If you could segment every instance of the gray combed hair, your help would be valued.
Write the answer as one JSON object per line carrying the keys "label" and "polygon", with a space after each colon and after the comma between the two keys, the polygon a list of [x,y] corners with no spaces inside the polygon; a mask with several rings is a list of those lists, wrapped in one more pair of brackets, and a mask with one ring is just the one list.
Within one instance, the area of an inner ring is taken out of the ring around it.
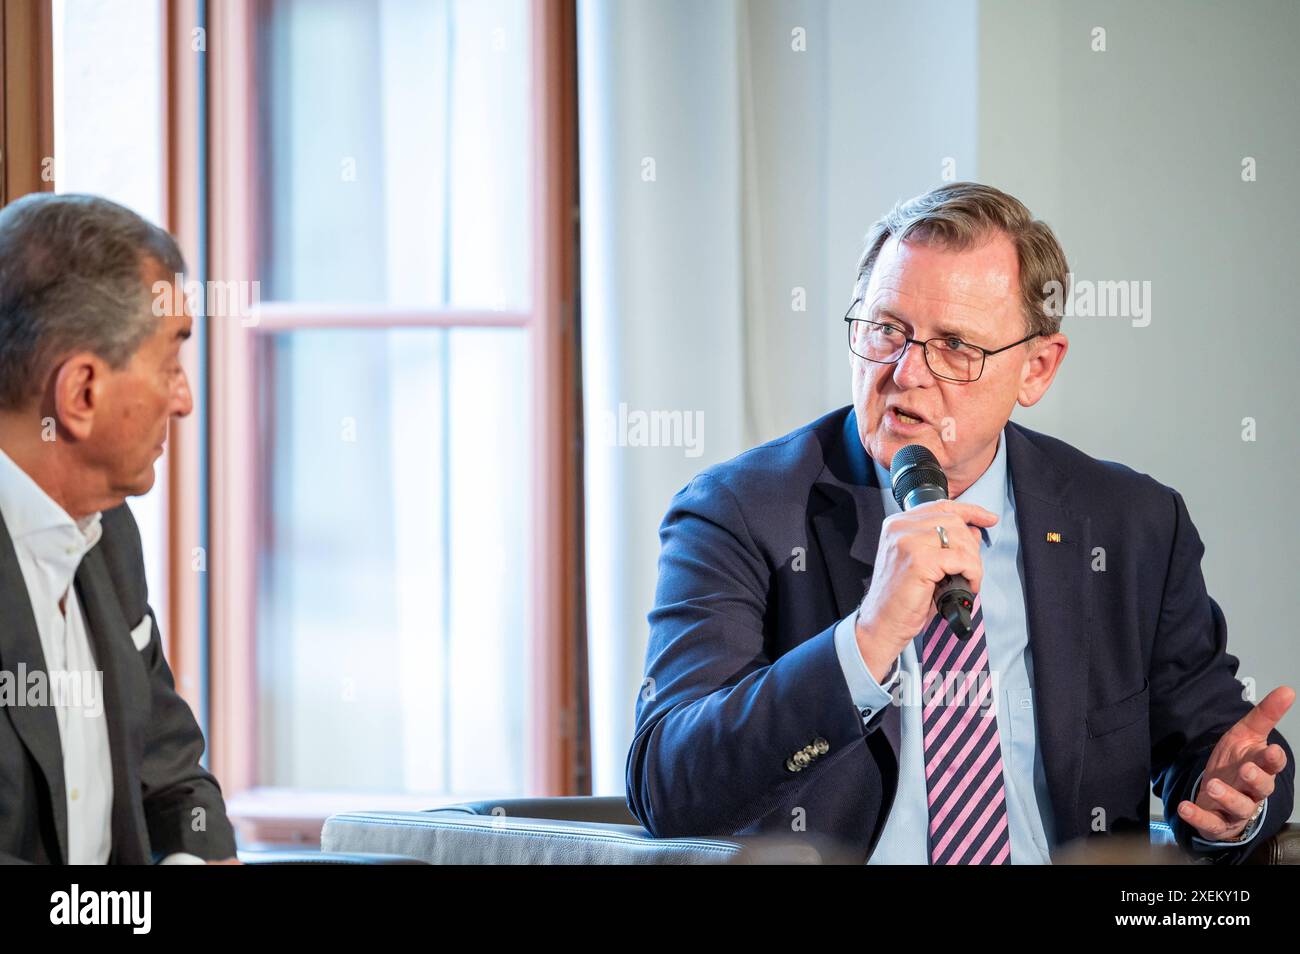
{"label": "gray combed hair", "polygon": [[991,186],[972,182],[953,182],[895,205],[870,228],[858,266],[857,287],[859,293],[865,290],[878,255],[890,236],[959,251],[975,247],[999,232],[1005,233],[1015,246],[1019,263],[1020,297],[1027,333],[1053,334],[1061,329],[1060,297],[1069,286],[1070,277],[1065,253],[1049,225],[1034,218],[1025,205],[1014,197]]}
{"label": "gray combed hair", "polygon": [[52,370],[70,353],[89,350],[117,369],[122,367],[157,326],[145,269],[151,261],[162,268],[170,281],[185,271],[184,259],[172,235],[128,209],[103,197],[77,194],[36,193],[22,197],[0,210],[0,409],[18,410],[41,393]]}

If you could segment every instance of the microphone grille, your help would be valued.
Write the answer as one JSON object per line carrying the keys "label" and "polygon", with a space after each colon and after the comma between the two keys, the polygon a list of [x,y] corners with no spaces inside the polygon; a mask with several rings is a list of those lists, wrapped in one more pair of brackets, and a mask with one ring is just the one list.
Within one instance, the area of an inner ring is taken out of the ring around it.
{"label": "microphone grille", "polygon": [[946,476],[933,453],[922,444],[911,444],[900,448],[893,456],[890,469],[892,493],[900,508],[904,508],[904,501],[909,494],[918,487],[924,485],[936,485],[942,488],[945,498],[948,494],[948,485]]}

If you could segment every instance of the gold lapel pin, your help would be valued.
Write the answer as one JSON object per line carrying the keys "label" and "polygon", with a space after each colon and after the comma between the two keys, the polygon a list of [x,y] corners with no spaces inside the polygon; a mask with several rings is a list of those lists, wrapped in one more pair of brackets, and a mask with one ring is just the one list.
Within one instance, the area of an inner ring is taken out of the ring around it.
{"label": "gold lapel pin", "polygon": [[1046,534],[1046,540],[1050,543],[1061,543],[1062,540],[1060,532],[1054,531],[1048,531]]}

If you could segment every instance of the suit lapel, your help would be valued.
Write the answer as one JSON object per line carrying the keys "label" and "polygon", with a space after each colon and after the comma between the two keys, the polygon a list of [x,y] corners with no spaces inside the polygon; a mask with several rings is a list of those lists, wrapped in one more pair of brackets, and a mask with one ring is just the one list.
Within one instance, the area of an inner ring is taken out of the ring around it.
{"label": "suit lapel", "polygon": [[1092,550],[1089,518],[1070,511],[1064,504],[1069,478],[1012,423],[1006,427],[1008,454],[1024,570],[1027,623],[1032,659],[1038,740],[1050,792],[1058,843],[1078,836],[1078,795],[1082,772],[1087,677],[1089,661]]}
{"label": "suit lapel", "polygon": [[874,488],[840,489],[823,483],[816,486],[821,493],[823,509],[816,509],[812,514],[812,524],[819,544],[826,558],[826,566],[835,600],[838,616],[843,617],[854,611],[870,585],[883,510],[877,495],[876,504],[877,514],[871,514],[869,504],[863,498],[879,494]]}
{"label": "suit lapel", "polygon": [[67,860],[67,809],[61,743],[56,711],[48,695],[49,681],[37,626],[30,599],[13,544],[3,518],[0,514],[0,667],[14,679],[14,689],[21,694],[26,691],[27,677],[38,671],[46,678],[47,693],[46,704],[38,705],[17,704],[5,707],[17,733],[44,776],[57,832],[59,863]]}
{"label": "suit lapel", "polygon": [[874,470],[857,433],[855,413],[850,409],[836,437],[826,451],[826,462],[813,488],[813,499],[810,510],[813,529],[823,553],[839,617],[847,616],[860,603],[870,583],[884,510]]}
{"label": "suit lapel", "polygon": [[[849,410],[838,433],[826,451],[826,463],[814,486],[814,499],[810,509],[812,526],[822,553],[839,617],[847,616],[859,605],[870,584],[884,511],[875,471],[858,435],[855,411]],[[890,743],[897,761],[900,750],[900,721],[898,707],[890,705],[882,718],[881,728]]]}
{"label": "suit lapel", "polygon": [[140,791],[138,742],[145,717],[134,701],[148,698],[148,688],[130,636],[129,625],[123,616],[100,548],[96,545],[83,559],[75,578],[78,596],[86,615],[90,642],[103,677],[104,705],[111,756],[114,791],[112,815],[112,862],[122,864],[148,863],[142,816],[138,798],[131,795]]}

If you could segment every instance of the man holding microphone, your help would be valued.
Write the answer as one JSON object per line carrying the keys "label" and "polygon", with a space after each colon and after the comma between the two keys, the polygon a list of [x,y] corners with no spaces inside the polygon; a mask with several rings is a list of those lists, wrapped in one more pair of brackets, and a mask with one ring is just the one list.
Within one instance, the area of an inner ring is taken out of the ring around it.
{"label": "man holding microphone", "polygon": [[[1047,863],[1061,846],[1096,836],[1147,829],[1152,780],[1180,846],[1191,855],[1236,864],[1281,828],[1292,810],[1294,772],[1290,748],[1275,727],[1296,695],[1283,685],[1252,706],[1236,676],[1222,612],[1207,593],[1199,564],[1204,549],[1180,494],[1150,478],[1009,421],[1015,405],[1032,406],[1046,393],[1069,348],[1048,293],[1069,283],[1065,257],[1052,231],[1005,192],[973,183],[954,183],[898,205],[871,229],[847,315],[854,404],[700,474],[676,495],[661,527],[660,571],[636,729],[627,764],[628,805],[656,836],[815,831],[870,863],[961,864]],[[907,444],[928,449],[946,477],[950,497],[901,510],[889,483],[894,455]],[[935,586],[947,575],[965,576],[972,596],[970,632],[959,632],[935,609]]]}

